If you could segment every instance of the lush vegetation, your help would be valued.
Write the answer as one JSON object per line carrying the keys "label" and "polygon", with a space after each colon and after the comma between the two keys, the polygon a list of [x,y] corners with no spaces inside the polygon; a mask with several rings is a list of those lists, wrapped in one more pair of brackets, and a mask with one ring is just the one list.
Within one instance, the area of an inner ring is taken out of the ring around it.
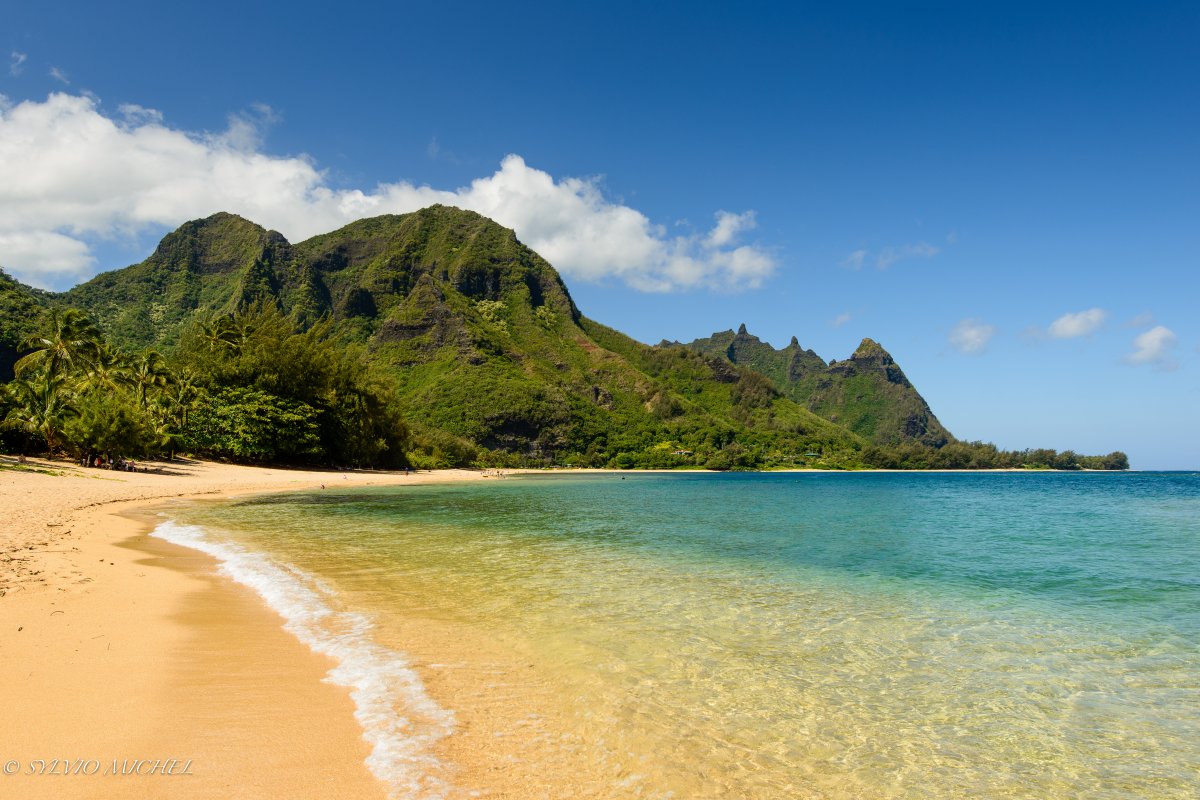
{"label": "lush vegetation", "polygon": [[406,465],[407,432],[389,388],[370,378],[360,354],[334,346],[320,325],[301,333],[294,322],[272,307],[259,305],[188,327],[170,359],[151,349],[134,356],[116,349],[90,319],[76,309],[48,311],[37,333],[20,343],[27,353],[15,365],[16,378],[5,386],[1,408],[8,445],[21,451],[67,452],[80,460],[101,456],[107,460],[173,454],[178,451],[237,461],[398,467]]}
{"label": "lush vegetation", "polygon": [[[557,272],[510,231],[473,212],[436,206],[410,214],[365,219],[297,244],[230,213],[190,222],[165,237],[153,255],[141,264],[103,274],[61,295],[45,295],[0,280],[0,307],[14,310],[0,337],[23,362],[4,394],[7,445],[73,452],[186,453],[252,462],[436,467],[569,465],[586,467],[752,469],[787,467],[962,467],[1093,465],[1101,462],[1049,451],[1005,455],[989,445],[954,442],[885,350],[867,339],[849,361],[828,364],[796,343],[779,352],[739,330],[687,346],[647,346],[581,316]],[[32,322],[45,307],[54,309],[32,339]],[[45,343],[69,335],[75,344],[59,352]]]}
{"label": "lush vegetation", "polygon": [[1128,458],[1125,453],[1118,451],[1102,456],[1088,456],[1069,451],[1058,452],[1052,449],[1031,449],[1016,451],[1004,451],[989,443],[954,441],[938,449],[916,443],[889,447],[870,445],[862,453],[863,464],[882,469],[1050,469],[1073,470],[1085,469],[1108,470],[1124,470],[1129,468]]}
{"label": "lush vegetation", "polygon": [[177,344],[182,331],[195,319],[197,312],[214,315],[229,314],[248,304],[243,301],[243,284],[254,282],[250,274],[274,263],[283,238],[233,214],[221,213],[208,218],[187,223],[165,237],[151,256],[139,264],[101,274],[58,298],[63,305],[81,309],[97,322],[112,342],[126,351],[139,351],[148,347],[167,351]]}
{"label": "lush vegetation", "polygon": [[1128,458],[1122,451],[1099,457],[1045,449],[1003,451],[989,443],[956,441],[939,421],[885,348],[870,339],[864,339],[850,359],[827,363],[811,350],[804,350],[794,337],[788,346],[778,350],[749,333],[743,324],[736,333],[732,329],[683,345],[665,342],[659,347],[683,347],[751,368],[764,375],[777,390],[817,414],[846,427],[871,442],[855,455],[859,466],[884,469],[1128,469]]}
{"label": "lush vegetation", "polygon": [[283,315],[273,304],[257,303],[233,314],[194,322],[184,330],[172,359],[195,392],[190,417],[184,426],[183,445],[192,453],[249,461],[404,467],[408,436],[393,390],[369,372],[362,348],[339,347],[330,337],[327,321],[304,330],[294,318]]}
{"label": "lush vegetation", "polygon": [[19,283],[0,269],[0,383],[11,380],[13,376],[13,367],[19,357],[21,344],[34,330],[37,321],[43,309],[41,295],[34,290]]}
{"label": "lush vegetation", "polygon": [[736,333],[732,330],[715,333],[709,338],[696,340],[685,346],[699,352],[751,368],[767,376],[784,395],[817,414],[849,429],[875,444],[890,446],[915,442],[939,448],[953,439],[887,351],[875,341],[865,338],[849,359],[827,363],[813,351],[803,349],[794,337],[788,346],[778,350],[749,333],[743,324]]}
{"label": "lush vegetation", "polygon": [[91,320],[76,309],[47,311],[36,333],[24,339],[19,346],[24,355],[14,364],[15,379],[4,385],[0,406],[5,443],[23,453],[29,451],[70,452],[79,458],[98,456],[119,457],[140,456],[171,447],[179,432],[176,422],[181,407],[169,372],[158,353],[150,351],[135,357],[114,350]]}

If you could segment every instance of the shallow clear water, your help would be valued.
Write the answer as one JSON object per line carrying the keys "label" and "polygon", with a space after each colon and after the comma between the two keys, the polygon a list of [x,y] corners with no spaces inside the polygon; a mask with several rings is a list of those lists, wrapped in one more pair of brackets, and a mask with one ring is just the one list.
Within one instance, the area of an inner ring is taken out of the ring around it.
{"label": "shallow clear water", "polygon": [[432,777],[432,747],[453,725],[454,709],[438,710],[408,672],[391,682],[379,675],[404,672],[403,620],[420,617],[519,652],[561,699],[560,739],[586,743],[580,757],[604,761],[613,797],[1194,797],[1200,794],[1200,480],[1198,474],[892,474],[888,473],[547,476],[440,486],[319,492],[259,498],[186,510],[164,534],[283,565],[282,576],[259,575],[246,581],[298,580],[324,599],[293,599],[296,631],[350,654],[378,647],[344,682],[369,695],[359,706],[362,723],[385,746],[376,769],[403,795],[454,792]]}

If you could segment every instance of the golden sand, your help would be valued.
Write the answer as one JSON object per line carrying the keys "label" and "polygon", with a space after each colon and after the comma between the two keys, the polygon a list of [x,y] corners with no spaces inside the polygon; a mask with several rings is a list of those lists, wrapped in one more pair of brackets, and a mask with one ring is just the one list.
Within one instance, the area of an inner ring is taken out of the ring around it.
{"label": "golden sand", "polygon": [[124,473],[74,467],[58,462],[32,461],[27,465],[59,474],[0,470],[0,703],[0,797],[103,797],[384,798],[387,792],[363,764],[368,753],[347,690],[321,681],[333,662],[310,651],[281,628],[281,619],[248,590],[216,575],[212,558],[147,536],[152,517],[136,518],[137,507],[161,504],[174,497],[218,496],[314,488],[321,485],[356,486],[478,479],[478,473],[459,471],[421,473],[309,472],[200,463],[161,465],[162,473]]}

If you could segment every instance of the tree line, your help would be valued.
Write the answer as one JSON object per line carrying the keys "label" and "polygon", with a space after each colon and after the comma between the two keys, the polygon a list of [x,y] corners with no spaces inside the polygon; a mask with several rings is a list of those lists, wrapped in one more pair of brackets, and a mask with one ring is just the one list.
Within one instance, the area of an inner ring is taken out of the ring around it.
{"label": "tree line", "polygon": [[602,466],[625,469],[664,469],[701,468],[720,471],[800,468],[925,470],[993,470],[997,469],[1064,470],[1128,470],[1128,456],[1121,451],[1095,456],[1051,449],[1002,450],[992,443],[954,441],[938,448],[916,442],[889,446],[869,444],[859,450],[815,444],[797,448],[794,443],[774,437],[751,437],[743,435],[719,447],[698,446],[694,451],[673,443],[661,444],[635,452],[622,452],[606,462],[578,458],[565,461],[572,466]]}
{"label": "tree line", "polygon": [[269,304],[192,322],[169,357],[151,349],[133,355],[113,346],[91,319],[76,309],[49,309],[35,333],[21,342],[22,357],[14,364],[14,379],[0,388],[0,444],[9,452],[67,454],[82,460],[97,456],[114,459],[173,455],[177,452],[249,463],[280,463],[391,467],[405,466],[408,433],[391,390],[370,375],[362,352],[334,346],[324,322],[305,330]]}
{"label": "tree line", "polygon": [[864,465],[882,469],[954,469],[981,470],[992,469],[1125,470],[1129,468],[1128,456],[1123,452],[1115,451],[1106,455],[1082,455],[1070,450],[1062,451],[1043,448],[1016,450],[1002,450],[992,443],[953,441],[937,449],[914,443],[897,445],[889,447],[870,445],[863,450],[861,457]]}
{"label": "tree line", "polygon": [[[63,454],[83,460],[173,457],[176,452],[237,462],[369,467],[546,466],[551,464],[619,468],[746,470],[797,467],[916,469],[1128,469],[1128,457],[1119,451],[1101,457],[1047,449],[1004,451],[989,443],[953,441],[939,448],[919,444],[863,445],[848,434],[838,437],[807,430],[805,423],[753,425],[755,415],[769,414],[772,391],[766,378],[752,374],[734,387],[734,412],[743,427],[679,416],[662,394],[659,427],[591,424],[558,452],[524,453],[489,449],[419,421],[411,434],[390,381],[370,369],[365,346],[339,342],[327,318],[307,327],[269,302],[192,320],[169,355],[150,350],[130,354],[114,346],[90,318],[77,309],[50,308],[43,316],[34,334],[22,340],[13,380],[0,386],[0,447],[8,452]],[[703,402],[704,394],[691,393],[692,402]]]}

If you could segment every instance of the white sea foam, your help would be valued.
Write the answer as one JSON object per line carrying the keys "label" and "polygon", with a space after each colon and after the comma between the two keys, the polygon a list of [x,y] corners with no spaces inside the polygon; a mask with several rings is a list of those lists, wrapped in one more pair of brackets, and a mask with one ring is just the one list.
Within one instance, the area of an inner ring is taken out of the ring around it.
{"label": "white sea foam", "polygon": [[166,521],[158,525],[153,534],[168,541],[207,553],[218,560],[221,572],[254,590],[286,620],[283,627],[315,652],[332,657],[337,663],[324,680],[350,689],[356,716],[372,749],[366,763],[371,772],[388,786],[390,798],[441,798],[450,790],[439,774],[443,767],[432,753],[436,742],[450,733],[454,725],[453,713],[437,705],[427,694],[418,675],[402,654],[374,642],[371,621],[364,614],[333,610],[333,589],[314,577],[234,542],[220,541],[202,527]]}

